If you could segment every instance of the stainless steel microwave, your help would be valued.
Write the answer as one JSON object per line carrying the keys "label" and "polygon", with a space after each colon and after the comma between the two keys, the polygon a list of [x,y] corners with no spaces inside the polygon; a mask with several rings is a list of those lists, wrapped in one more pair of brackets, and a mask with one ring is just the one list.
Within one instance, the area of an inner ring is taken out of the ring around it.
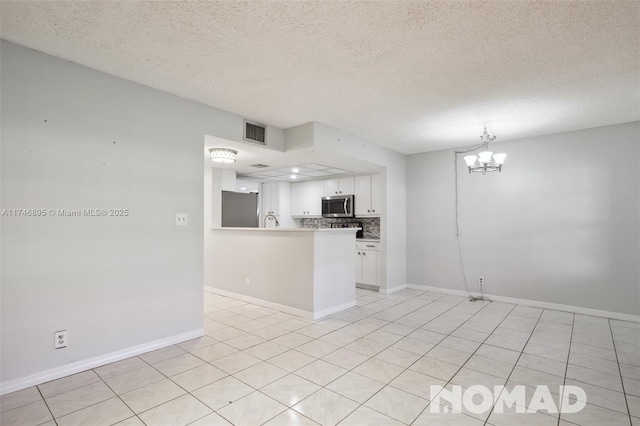
{"label": "stainless steel microwave", "polygon": [[329,218],[350,218],[354,217],[354,195],[340,195],[338,196],[328,196],[322,198],[322,216]]}

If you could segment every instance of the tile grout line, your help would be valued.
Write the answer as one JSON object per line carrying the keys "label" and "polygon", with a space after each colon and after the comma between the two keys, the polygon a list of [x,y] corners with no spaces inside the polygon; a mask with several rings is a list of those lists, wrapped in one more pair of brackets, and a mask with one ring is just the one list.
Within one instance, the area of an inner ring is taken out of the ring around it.
{"label": "tile grout line", "polygon": [[[571,346],[573,339],[573,335],[575,327],[575,313],[572,318],[571,336],[570,334],[569,338],[569,346],[568,350],[564,376],[563,382],[563,386],[566,386],[567,377],[567,373],[569,368],[569,360],[571,356]],[[562,399],[564,396],[564,387],[558,404],[558,411],[559,409],[557,425],[560,426],[562,411],[561,405],[562,403]]]}
{"label": "tile grout line", "polygon": [[[390,381],[386,383],[379,382],[385,385],[368,398],[362,403],[354,401],[360,405],[348,414],[342,419],[337,423],[339,424],[346,419],[350,415],[358,409],[364,406],[383,415],[391,418],[395,420],[398,420],[394,418],[373,408],[364,405],[376,395],[388,386],[389,386],[402,391],[410,394],[417,397],[418,396],[408,392],[404,391],[395,387],[390,384],[394,380],[410,368],[414,364],[420,359],[424,357],[429,351],[433,349],[432,347],[424,354],[420,356],[420,358],[412,363],[407,367],[406,367]],[[421,329],[421,328],[450,310],[462,304],[466,300],[462,300],[441,313],[435,317],[426,322],[421,326],[415,329],[414,331]],[[375,356],[392,346],[393,344],[388,346],[384,349],[378,352],[374,355],[370,357],[367,361],[371,359],[375,358]],[[398,318],[399,319],[412,313],[422,308],[420,307],[403,316]],[[326,385],[328,385],[339,379],[342,375],[331,382]],[[472,316],[476,314],[481,310],[484,309],[484,305],[482,308],[472,315]],[[440,342],[450,335],[442,335],[446,336],[438,342]],[[362,363],[350,370],[348,371],[352,371],[360,365],[361,365]],[[403,368],[395,364],[389,363],[390,364]],[[338,394],[346,398],[352,399],[342,395]],[[434,347],[438,345],[435,343]],[[405,422],[400,421],[401,424]],[[456,329],[462,325],[456,327]],[[376,381],[378,380],[372,379],[370,379]],[[365,377],[369,378],[366,375]],[[326,389],[330,391],[330,389]],[[438,300],[440,299],[435,299]],[[408,336],[403,336],[406,337]],[[357,374],[359,373],[354,373]]]}
{"label": "tile grout line", "polygon": [[[292,407],[303,401],[318,392],[322,389],[325,389],[330,392],[334,393],[336,393],[325,387],[330,384],[352,371],[360,365],[365,362],[373,358],[379,353],[385,350],[389,347],[393,345],[393,344],[387,346],[382,350],[378,352],[374,355],[370,356],[363,354],[360,355],[367,356],[368,356],[367,360],[366,360],[352,368],[353,369],[349,369],[344,373],[332,380],[324,386],[320,385],[320,388],[294,404],[290,406],[287,406],[287,409],[293,409]],[[290,372],[287,372],[287,375],[292,374],[302,378],[302,379],[306,380],[308,380],[294,373],[312,363],[322,359],[324,357],[340,349],[341,349],[354,342],[351,342],[339,347],[333,351],[327,354],[323,355],[324,356],[320,358],[314,357],[316,356],[311,356],[302,352],[305,356],[306,355],[316,359],[310,363],[295,370]],[[406,299],[403,301],[401,301],[390,306],[374,314],[372,314],[368,316],[363,316],[364,318],[349,323],[337,329],[332,330],[331,332],[336,331],[348,326],[356,323],[363,320],[363,319],[370,318],[380,312],[382,312],[387,309],[389,309],[405,302],[410,299]],[[447,295],[444,295],[432,300],[431,300],[417,308],[398,318],[396,319],[399,319],[412,313],[436,301],[441,299]],[[354,411],[361,407],[365,403],[360,403],[357,401],[352,400],[352,399],[340,394],[336,394],[342,397],[350,400],[354,402],[359,405],[354,410],[348,413],[345,417],[346,418],[347,417]],[[372,329],[370,332],[357,338],[356,340],[362,339],[362,338],[379,330],[389,324],[385,324],[385,325]],[[426,325],[429,322],[448,311],[463,302],[461,301],[452,306],[437,316],[428,321],[424,324],[422,325]],[[336,314],[335,316],[331,316],[327,319],[349,312],[349,309],[348,311]],[[315,340],[320,340],[317,338],[311,338],[312,340],[303,344],[309,343]],[[394,321],[390,321],[380,320],[389,323],[396,322]],[[382,300],[385,299],[387,295],[384,296],[378,300]],[[297,330],[292,330],[288,332],[291,333],[295,333],[296,331]],[[266,362],[272,365],[274,364],[269,363],[267,358],[267,360],[263,360],[263,362]],[[294,410],[295,412],[304,416],[305,417],[304,415],[296,410]],[[260,389],[256,389],[256,392],[257,391],[263,394],[265,394],[259,390]],[[317,323],[315,322],[311,324],[316,324],[323,321],[318,321]],[[295,348],[290,348],[287,350],[295,350]],[[400,340],[407,336],[401,336]],[[354,307],[353,310],[357,309],[359,307]],[[269,341],[276,339],[277,337],[276,338],[268,340]],[[373,303],[377,303],[375,302],[370,302],[369,304]],[[317,385],[319,384],[312,382],[311,382]],[[269,397],[266,393],[265,396]],[[253,387],[248,384],[247,385],[251,387]],[[264,386],[262,387],[268,386],[268,384]],[[282,413],[278,413],[279,416]],[[239,370],[242,371],[247,369],[242,369],[244,370]],[[344,367],[336,366],[342,368]],[[230,375],[231,376],[235,377],[236,376]],[[241,381],[241,380],[236,378],[236,379]],[[345,419],[341,419],[340,421],[341,421]],[[419,327],[415,329],[417,330]],[[301,346],[303,345],[299,345],[297,346]],[[355,352],[359,354],[361,353]],[[248,367],[246,368],[250,368],[252,367]],[[272,400],[273,398],[270,397]],[[268,421],[272,419],[267,420]],[[330,333],[325,333],[328,334]],[[393,334],[395,333],[390,333]],[[328,361],[323,361],[326,362]]]}
{"label": "tile grout line", "polygon": [[[407,367],[399,374],[394,378],[394,380],[402,374],[408,370],[416,363],[421,359],[426,356],[429,352],[435,348],[443,341],[449,336],[456,337],[452,335],[457,329],[461,327],[469,321],[476,315],[481,311],[486,308],[490,304],[486,303],[484,305],[466,320],[443,338],[424,354],[418,359],[412,363]],[[459,306],[463,303],[468,300],[466,296],[460,303],[453,306],[446,311],[439,315],[435,317],[422,326],[426,325],[434,320],[440,316],[448,312],[455,307]],[[413,424],[417,419],[424,411],[431,404],[432,400],[428,398],[428,403],[426,407],[422,410],[418,414],[415,419],[410,423]],[[390,386],[394,388],[408,393],[412,395],[417,396],[411,393],[395,387],[390,383],[384,386]],[[467,361],[465,361],[451,378],[452,378],[459,372]],[[449,383],[451,379],[445,383],[445,387]],[[470,358],[475,352],[475,351],[468,357]],[[436,377],[425,374],[426,376],[431,377]],[[367,401],[375,396],[375,394],[367,400]],[[489,337],[490,336],[486,336],[485,340]],[[478,347],[483,344],[481,342]],[[453,349],[452,347],[448,349]],[[375,393],[377,394],[379,392],[379,391]],[[416,373],[423,374],[418,372]],[[442,380],[437,378],[435,379]],[[376,411],[378,410],[373,409]],[[418,328],[421,329],[421,327]],[[421,398],[426,399],[427,398]],[[469,339],[464,339],[467,340]],[[411,370],[414,371],[416,370]],[[385,413],[380,413],[383,414]]]}
{"label": "tile grout line", "polygon": [[[526,347],[531,339],[532,336],[546,310],[547,309],[542,309],[542,310],[538,318],[534,327],[531,332],[529,337],[522,348],[518,357],[505,382],[505,386],[508,383],[510,378],[518,364],[518,362],[522,356]],[[489,424],[488,421],[495,407],[495,403],[491,409],[490,413],[484,425]],[[559,413],[558,415],[558,423],[559,421]]]}
{"label": "tile grout line", "polygon": [[[304,398],[299,401],[298,401],[290,406],[287,406],[287,409],[292,409],[297,413],[307,418],[306,416],[293,408],[293,406],[298,404],[298,403],[302,402],[318,392],[322,389],[324,389],[330,392],[335,393],[341,397],[345,398],[359,405],[355,408],[355,409],[351,411],[343,418],[339,421],[339,423],[343,421],[345,419],[355,411],[361,407],[364,406],[364,403],[361,403],[341,394],[335,392],[330,389],[327,388],[328,385],[334,382],[344,376],[350,372],[351,372],[356,368],[366,362],[372,359],[378,354],[392,346],[395,342],[392,344],[387,346],[382,350],[378,352],[372,356],[365,355],[355,351],[354,352],[364,356],[369,356],[366,360],[350,369],[344,369],[348,371],[335,378],[328,383],[324,385],[320,385],[316,383],[310,381],[310,382],[321,387]],[[316,361],[312,361],[312,362],[293,371],[288,373],[287,375],[292,374],[303,379],[308,381],[309,380],[296,374],[295,373],[295,372],[300,370],[300,369],[304,368],[308,365],[319,360],[322,361],[324,357],[341,349],[345,349],[345,346],[349,345],[354,342],[351,342],[339,347],[335,350],[327,354],[320,358],[312,357],[317,359],[316,360]],[[432,300],[425,304],[417,308],[398,318],[399,319],[412,313],[440,299],[445,296],[441,296],[436,299]],[[375,315],[380,312],[381,312],[385,311],[383,310],[369,316],[365,316],[365,318],[349,323],[349,324],[334,330],[332,332],[356,323],[363,320],[363,319],[370,318],[374,315]],[[389,324],[384,325],[374,329],[370,332],[356,339],[357,340],[361,339],[368,335],[374,333]],[[454,307],[458,305],[459,303],[456,304],[440,314],[439,316],[443,314]],[[404,302],[400,302],[390,306],[388,309],[394,306],[396,306]],[[389,321],[381,320],[390,323],[395,322],[393,321]],[[401,336],[400,340],[407,336]],[[278,415],[274,416],[274,418],[281,414],[282,413],[278,413]],[[381,300],[385,298],[386,298],[386,294],[385,297],[378,299]],[[424,325],[431,321],[431,320],[427,321]],[[294,348],[290,348],[289,350],[295,350]],[[375,394],[368,398],[367,400],[374,396]],[[334,365],[327,361],[323,361],[325,362]],[[344,368],[345,367],[335,366],[340,368]],[[312,339],[312,341],[315,340],[320,340],[318,339]],[[388,385],[384,384],[383,388]],[[263,387],[269,386],[268,385],[268,384],[264,386]],[[337,314],[338,316],[343,313],[339,313],[341,314]],[[265,360],[266,363],[269,360]],[[409,299],[406,299],[405,302],[407,301]],[[369,302],[372,303],[377,303],[375,302]],[[434,317],[433,319],[437,318],[438,317]],[[358,308],[353,308],[354,310]],[[311,355],[305,354],[306,355],[310,356]],[[270,418],[267,422],[271,420]],[[415,329],[419,329],[419,327]],[[391,333],[389,334],[393,334],[395,333]],[[395,367],[395,364],[391,364],[394,365]],[[318,321],[321,322],[323,321]],[[294,332],[296,331],[291,331]],[[325,333],[328,334],[330,333]],[[306,342],[309,343],[311,342]],[[357,374],[359,373],[354,373]],[[373,380],[376,381],[378,380]],[[270,395],[265,395],[268,396]]]}
{"label": "tile grout line", "polygon": [[[350,369],[345,373],[337,377],[330,382],[321,387],[326,389],[326,386],[334,382],[350,372],[354,370],[359,366],[368,361],[375,358],[378,354],[386,350],[394,345],[397,341],[385,347],[385,348],[379,351],[375,355],[370,356],[363,354],[360,355],[368,356],[367,360],[366,360],[361,363]],[[337,394],[354,402],[360,405],[356,408],[341,420],[339,421],[341,422],[352,413],[359,408],[365,405],[366,402],[372,398],[383,389],[387,386],[390,386],[396,389],[398,389],[388,383],[379,382],[384,385],[380,390],[376,392],[371,396],[363,403],[354,400],[346,396],[339,394]],[[462,304],[465,300],[461,300],[461,301],[451,306],[434,317],[424,323],[419,327],[417,327],[413,330],[415,331],[420,329],[432,321],[448,312],[458,306]],[[437,297],[439,298],[430,301],[426,304],[419,307],[409,312],[393,321],[385,321],[390,324],[394,322],[419,310],[426,306],[439,300],[446,296]],[[477,311],[470,317],[457,327],[450,333],[446,335],[443,334],[444,337],[440,340],[440,342],[449,336],[470,319],[487,306],[487,304]],[[419,360],[416,360],[407,367],[403,367],[389,362],[389,364],[396,366],[400,368],[404,368],[401,373],[395,376],[394,379],[409,369],[411,365],[412,365]],[[377,328],[368,333],[355,340],[358,340],[366,336],[375,332],[388,325],[389,324],[385,324],[385,325]],[[401,337],[398,341],[403,339],[408,337],[408,335],[397,335]],[[388,309],[404,302],[400,302],[390,306]],[[420,358],[424,357],[431,349],[420,356]],[[367,318],[370,318],[378,313],[369,315]],[[352,343],[348,343],[348,344],[341,347],[342,348]],[[292,372],[293,375],[299,369]],[[311,396],[312,395],[308,395],[305,399]],[[379,413],[386,416],[388,416],[383,413]],[[359,320],[351,324],[361,321]],[[333,392],[329,389],[326,390]],[[375,301],[370,303],[376,303]],[[394,332],[389,334],[395,334]],[[430,343],[429,341],[424,343]],[[378,380],[372,379],[370,379],[376,381]],[[375,408],[374,411],[378,411]],[[437,334],[442,334],[441,332]],[[412,394],[410,392],[406,392]],[[408,299],[404,300],[407,301]],[[384,360],[379,360],[382,361]],[[300,367],[303,368],[305,367]],[[354,373],[357,374],[359,373]]]}
{"label": "tile grout line", "polygon": [[[493,333],[507,318],[513,311],[517,305],[514,305],[509,311],[509,312],[505,314],[503,318],[494,328],[490,334],[489,332],[487,336],[470,355],[467,359],[458,369],[445,384],[443,388],[447,386],[451,381],[466,364],[476,353],[479,348],[489,339]],[[487,302],[483,307],[466,320],[466,321],[451,332],[447,337],[450,335],[469,321],[477,314],[483,309],[490,305]],[[432,399],[429,399],[429,403],[418,415],[412,422],[412,425],[432,403]],[[476,419],[475,417],[466,414],[461,412],[460,414]],[[486,424],[489,416],[488,416],[483,423]],[[465,295],[465,301],[470,300]],[[423,356],[427,356],[430,351],[429,351]],[[483,373],[483,374],[491,375],[487,373]],[[506,349],[505,347],[500,349]],[[470,370],[477,371],[472,369]],[[416,364],[415,363],[410,365]],[[478,420],[483,421],[479,419],[478,419]],[[479,330],[474,330],[477,331]]]}
{"label": "tile grout line", "polygon": [[633,420],[631,415],[631,411],[629,408],[629,403],[625,389],[624,381],[617,352],[614,335],[612,328],[610,319],[607,319],[607,321],[611,335],[611,337],[618,367],[618,371],[620,375],[620,379],[622,388],[622,392],[624,396],[627,409],[627,413],[629,418],[630,424],[633,424]]}
{"label": "tile grout line", "polygon": [[45,404],[45,405],[51,416],[51,417],[56,425],[58,425],[58,423],[55,416],[53,414],[46,399],[42,393],[42,392],[40,389],[39,385],[37,385],[35,386],[42,399],[42,400]]}
{"label": "tile grout line", "polygon": [[[475,312],[458,326],[448,334],[438,333],[444,336],[439,342],[434,345],[434,348],[444,340],[448,337],[457,337],[452,335],[457,329],[461,327],[469,321],[476,315],[485,308],[490,305],[487,303]],[[451,306],[447,309],[443,311],[420,326],[415,328],[414,331],[420,330],[424,326],[433,321],[439,317],[449,312],[453,309],[463,304],[466,300],[466,298]],[[383,389],[387,386],[393,387],[394,389],[398,389],[404,392],[406,392],[417,397],[417,395],[415,395],[410,392],[405,391],[394,386],[390,383],[381,383],[385,385],[380,390],[376,392],[363,403],[361,403],[343,395],[337,394],[354,402],[360,405],[357,408],[352,411],[354,411],[361,407],[365,405],[366,402],[372,398]],[[380,353],[392,346],[397,342],[392,343],[394,344],[389,345],[382,350],[371,356],[366,360],[349,370],[345,373],[337,377],[330,382],[326,385],[321,387],[324,388],[334,382],[350,372],[351,372],[360,365],[367,361],[376,357]],[[492,335],[493,331],[499,327],[507,318],[513,311],[517,305],[516,303],[504,316],[502,320],[496,326],[491,333],[489,333],[483,342],[481,342],[478,348]],[[399,319],[409,315],[434,302],[441,299],[447,295],[445,295],[433,300],[428,303],[417,308],[400,317],[393,321],[386,321],[390,324],[393,323]],[[432,348],[424,354],[421,355],[419,359],[410,364],[407,368],[396,364],[390,363],[391,364],[398,367],[403,368],[402,372],[395,376],[394,378],[396,378],[406,371],[410,369],[411,366],[417,362],[422,358],[428,354],[433,348]],[[385,324],[384,326],[379,327],[375,329],[369,333],[360,337],[356,341],[370,334],[383,328],[389,324]],[[398,335],[402,338],[398,340],[401,340],[409,336],[410,335]],[[390,306],[388,309],[404,302],[400,302]],[[458,370],[458,371],[463,368],[466,363],[466,361]],[[369,315],[367,318],[370,318],[378,313]],[[478,350],[476,349],[470,356],[469,359]],[[295,371],[298,371],[299,369],[289,373],[290,374],[295,374]],[[350,324],[354,324],[362,320],[358,320]],[[340,347],[343,348],[351,343]],[[308,395],[305,399],[314,394]],[[379,413],[386,416],[388,416],[383,413]],[[351,411],[345,418],[349,416]],[[449,349],[455,349],[453,348],[449,348],[444,346]],[[303,365],[300,369],[305,367]],[[374,409],[372,409],[375,411],[380,412]],[[340,422],[344,421],[343,418]],[[427,290],[426,293],[430,293]],[[375,301],[370,303],[376,303]],[[383,312],[385,310],[377,312]],[[468,340],[467,338],[462,340]],[[430,343],[429,341],[424,343]],[[319,357],[317,360],[321,360]],[[332,392],[330,389],[326,389]],[[394,332],[390,334],[395,334]],[[428,377],[433,377],[432,375]],[[450,380],[446,383],[448,384]],[[300,402],[304,400],[298,401]],[[404,300],[407,301],[408,299]],[[431,330],[426,330],[429,331]],[[357,374],[359,373],[354,373]],[[314,392],[315,393],[318,391]]]}

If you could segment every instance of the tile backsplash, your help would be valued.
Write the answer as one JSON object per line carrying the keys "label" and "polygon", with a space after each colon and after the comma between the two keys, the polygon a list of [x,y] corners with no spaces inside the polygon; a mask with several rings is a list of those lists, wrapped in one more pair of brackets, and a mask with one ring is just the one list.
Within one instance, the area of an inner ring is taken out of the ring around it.
{"label": "tile backsplash", "polygon": [[373,217],[371,218],[353,218],[349,219],[339,218],[303,218],[299,219],[300,227],[305,228],[330,228],[332,223],[362,222],[363,226],[363,239],[380,239],[380,217]]}

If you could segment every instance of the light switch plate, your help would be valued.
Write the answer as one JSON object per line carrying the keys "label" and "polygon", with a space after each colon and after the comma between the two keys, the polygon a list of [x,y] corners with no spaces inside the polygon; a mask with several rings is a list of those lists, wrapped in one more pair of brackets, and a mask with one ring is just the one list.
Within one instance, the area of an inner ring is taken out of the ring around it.
{"label": "light switch plate", "polygon": [[188,214],[186,213],[176,213],[175,216],[175,225],[178,226],[187,226],[188,224]]}

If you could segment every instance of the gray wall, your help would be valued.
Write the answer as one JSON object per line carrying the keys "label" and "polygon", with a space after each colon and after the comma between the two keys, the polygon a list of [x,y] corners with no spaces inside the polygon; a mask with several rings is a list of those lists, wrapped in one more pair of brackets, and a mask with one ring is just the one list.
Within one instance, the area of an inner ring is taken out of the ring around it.
{"label": "gray wall", "polygon": [[[467,174],[462,155],[459,160],[460,229],[465,270],[472,290],[478,290],[478,275],[486,277],[485,292],[490,294],[584,307],[628,314],[640,315],[639,230],[640,179],[639,170],[640,122],[492,144],[493,151],[508,153],[503,172],[484,175]],[[409,283],[464,290],[455,236],[454,151],[447,150],[409,156],[407,164],[407,278]]]}
{"label": "gray wall", "polygon": [[[5,382],[34,373],[202,328],[203,242],[203,167],[205,134],[241,141],[243,118],[2,41],[1,49],[2,119],[1,208],[129,208],[129,217],[2,217],[1,381]],[[53,350],[53,332],[62,329],[69,329],[69,348]],[[174,226],[175,212],[189,213],[189,227]]]}

